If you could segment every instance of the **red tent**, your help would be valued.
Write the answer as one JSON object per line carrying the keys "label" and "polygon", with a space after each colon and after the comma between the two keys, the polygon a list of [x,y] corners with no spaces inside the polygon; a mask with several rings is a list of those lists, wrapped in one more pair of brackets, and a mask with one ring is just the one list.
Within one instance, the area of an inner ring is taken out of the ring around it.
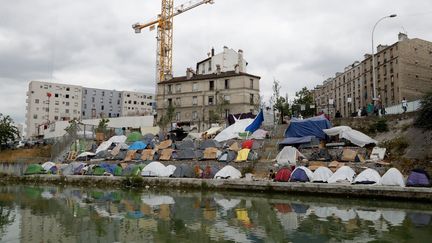
{"label": "red tent", "polygon": [[275,181],[282,182],[288,182],[290,178],[291,174],[291,170],[290,170],[287,168],[281,168],[277,173],[275,177]]}
{"label": "red tent", "polygon": [[245,148],[250,149],[252,149],[253,144],[253,140],[245,140],[242,144],[242,148],[245,149]]}

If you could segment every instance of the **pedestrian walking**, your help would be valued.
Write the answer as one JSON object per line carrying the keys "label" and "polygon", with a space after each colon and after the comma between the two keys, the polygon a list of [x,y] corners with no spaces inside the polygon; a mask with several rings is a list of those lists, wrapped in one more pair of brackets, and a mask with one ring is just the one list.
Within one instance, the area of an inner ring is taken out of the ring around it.
{"label": "pedestrian walking", "polygon": [[403,113],[406,113],[408,104],[407,105],[407,101],[405,97],[404,96],[401,102],[402,104]]}

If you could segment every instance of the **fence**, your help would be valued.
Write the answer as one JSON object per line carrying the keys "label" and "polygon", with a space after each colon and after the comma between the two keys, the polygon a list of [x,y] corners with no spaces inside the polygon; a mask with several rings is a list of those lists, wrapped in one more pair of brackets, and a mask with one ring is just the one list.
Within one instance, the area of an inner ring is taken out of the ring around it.
{"label": "fence", "polygon": [[[400,114],[404,112],[401,104],[400,104],[389,107],[387,107],[385,108],[386,114]],[[419,109],[421,105],[420,100],[415,100],[417,101],[408,102],[407,105],[407,111],[405,112],[411,112],[415,111]]]}

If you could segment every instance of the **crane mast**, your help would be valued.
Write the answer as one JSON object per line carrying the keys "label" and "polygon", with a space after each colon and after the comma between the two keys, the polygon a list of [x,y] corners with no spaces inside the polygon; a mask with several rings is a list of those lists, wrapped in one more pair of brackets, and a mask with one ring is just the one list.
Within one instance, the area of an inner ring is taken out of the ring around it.
{"label": "crane mast", "polygon": [[156,19],[154,19],[143,24],[137,23],[132,26],[136,33],[140,33],[142,29],[149,27],[150,30],[153,30],[157,24],[157,36],[156,69],[156,83],[171,79],[173,75],[172,74],[172,57],[173,35],[173,17],[199,6],[203,4],[213,4],[213,0],[194,0],[180,5],[176,7],[173,6],[175,0],[161,0],[161,12]]}

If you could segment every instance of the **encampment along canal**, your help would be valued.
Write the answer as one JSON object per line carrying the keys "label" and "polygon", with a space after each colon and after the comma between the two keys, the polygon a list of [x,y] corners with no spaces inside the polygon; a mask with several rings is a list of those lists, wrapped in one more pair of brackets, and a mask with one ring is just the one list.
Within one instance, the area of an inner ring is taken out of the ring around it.
{"label": "encampment along canal", "polygon": [[429,242],[432,238],[432,205],[424,203],[365,200],[271,194],[224,192],[185,191],[181,190],[161,191],[154,188],[138,191],[66,187],[16,185],[0,186],[0,242],[7,242],[309,242],[367,242],[375,240],[389,242]]}

